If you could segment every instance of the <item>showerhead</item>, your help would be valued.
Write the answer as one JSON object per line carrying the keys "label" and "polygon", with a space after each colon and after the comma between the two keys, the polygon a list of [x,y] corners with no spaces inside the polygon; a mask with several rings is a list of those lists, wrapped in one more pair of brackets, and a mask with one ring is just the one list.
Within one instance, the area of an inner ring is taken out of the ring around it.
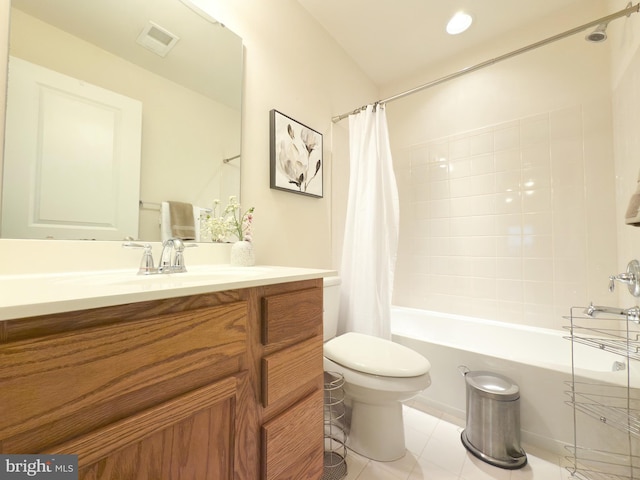
{"label": "showerhead", "polygon": [[607,38],[606,30],[608,23],[600,23],[594,31],[585,36],[585,40],[592,42],[604,42]]}

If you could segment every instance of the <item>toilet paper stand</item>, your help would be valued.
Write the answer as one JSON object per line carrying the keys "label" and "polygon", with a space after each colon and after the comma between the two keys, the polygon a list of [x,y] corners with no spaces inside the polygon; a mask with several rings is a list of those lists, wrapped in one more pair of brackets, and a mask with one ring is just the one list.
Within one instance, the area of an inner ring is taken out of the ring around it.
{"label": "toilet paper stand", "polygon": [[346,456],[347,452],[346,445],[346,437],[344,420],[346,411],[344,401],[344,378],[341,373],[333,372],[324,372],[324,468],[322,480],[339,480],[343,478],[347,475],[347,469]]}

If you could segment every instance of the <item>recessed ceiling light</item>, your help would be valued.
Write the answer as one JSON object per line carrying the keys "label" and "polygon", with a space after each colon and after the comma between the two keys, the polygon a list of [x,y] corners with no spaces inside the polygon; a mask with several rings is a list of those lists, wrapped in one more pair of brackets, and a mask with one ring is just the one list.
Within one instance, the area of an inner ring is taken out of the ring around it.
{"label": "recessed ceiling light", "polygon": [[464,12],[460,11],[455,14],[449,21],[446,28],[447,33],[454,35],[461,33],[468,29],[471,25],[473,21],[472,16]]}

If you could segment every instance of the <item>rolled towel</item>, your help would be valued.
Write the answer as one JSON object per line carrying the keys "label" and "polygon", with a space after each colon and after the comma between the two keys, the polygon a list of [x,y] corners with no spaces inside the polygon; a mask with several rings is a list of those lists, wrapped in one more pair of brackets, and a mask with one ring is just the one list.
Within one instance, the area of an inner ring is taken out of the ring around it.
{"label": "rolled towel", "polygon": [[194,216],[194,209],[191,203],[170,201],[161,203],[161,228],[163,241],[170,237],[179,238],[185,240],[194,240],[196,237],[196,232]]}
{"label": "rolled towel", "polygon": [[207,211],[207,209],[194,205],[193,207],[193,211],[195,230],[195,241],[200,243],[201,231],[201,221],[200,221],[202,213]]}

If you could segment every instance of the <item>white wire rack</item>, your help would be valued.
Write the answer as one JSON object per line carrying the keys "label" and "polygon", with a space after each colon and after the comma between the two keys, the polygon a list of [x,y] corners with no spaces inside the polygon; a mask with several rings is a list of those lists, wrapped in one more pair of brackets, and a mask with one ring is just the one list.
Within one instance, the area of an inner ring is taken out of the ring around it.
{"label": "white wire rack", "polygon": [[[609,307],[572,307],[569,316],[563,317],[571,322],[567,327],[570,333],[572,362],[572,379],[567,383],[569,399],[566,403],[573,407],[574,445],[567,448],[570,453],[567,459],[570,464],[567,468],[573,477],[582,480],[629,480],[640,479],[640,459],[637,455],[640,445],[640,390],[632,385],[631,372],[635,361],[640,360],[640,333],[634,325],[637,321],[637,308],[626,310]],[[581,344],[619,356],[621,361],[613,365],[625,369],[626,377],[624,383],[608,380],[605,374],[602,381],[577,377],[576,372],[580,367],[576,352],[576,344]],[[600,439],[598,446],[605,444],[606,449],[591,447],[592,438]],[[607,442],[612,430],[620,433],[615,441]],[[584,417],[596,419],[587,424]],[[585,431],[589,431],[588,439],[581,433]],[[607,429],[600,433],[598,428]]]}

